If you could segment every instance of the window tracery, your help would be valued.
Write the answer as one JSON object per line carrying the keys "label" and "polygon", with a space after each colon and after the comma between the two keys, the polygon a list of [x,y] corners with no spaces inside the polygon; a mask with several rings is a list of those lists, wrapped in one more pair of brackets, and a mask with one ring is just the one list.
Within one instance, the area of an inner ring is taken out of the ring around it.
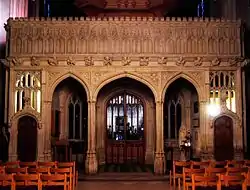
{"label": "window tracery", "polygon": [[235,88],[235,73],[232,71],[218,71],[214,72],[210,72],[210,104],[215,105],[220,105],[221,93],[222,91],[226,91],[227,98],[226,101],[226,105],[228,109],[234,112],[236,112],[236,101],[235,97],[236,93]]}
{"label": "window tracery", "polygon": [[183,100],[180,94],[176,97],[173,97],[168,100],[167,109],[167,126],[166,135],[167,139],[178,139],[179,134],[179,130],[181,126],[182,122],[182,114]]}
{"label": "window tracery", "polygon": [[83,140],[84,136],[83,125],[83,103],[79,97],[75,95],[72,95],[69,100],[68,107],[68,124],[69,130],[68,137],[69,139],[78,140]]}
{"label": "window tracery", "polygon": [[[15,86],[15,113],[21,110],[25,107],[25,103],[28,103],[31,104],[26,106],[30,106],[38,112],[40,113],[41,109],[41,77],[40,72],[29,71],[25,71],[25,72],[18,73],[17,76]],[[29,98],[30,101],[26,102],[25,99],[25,98]]]}

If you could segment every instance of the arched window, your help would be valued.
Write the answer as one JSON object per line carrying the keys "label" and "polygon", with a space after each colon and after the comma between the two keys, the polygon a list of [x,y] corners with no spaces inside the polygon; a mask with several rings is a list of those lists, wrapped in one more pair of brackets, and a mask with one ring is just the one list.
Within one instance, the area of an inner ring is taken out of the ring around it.
{"label": "arched window", "polygon": [[230,71],[220,71],[216,72],[210,72],[210,104],[218,106],[219,105],[220,105],[221,92],[224,90],[225,90],[227,95],[226,104],[228,109],[234,112],[236,112],[235,85],[235,76],[234,72]]}
{"label": "arched window", "polygon": [[68,139],[81,140],[83,140],[84,136],[83,123],[83,104],[81,100],[78,96],[74,95],[73,94],[70,98],[68,105],[68,124],[69,128]]}
{"label": "arched window", "polygon": [[107,131],[108,139],[113,140],[142,140],[144,137],[144,110],[143,103],[140,98],[137,97],[126,92],[122,93],[113,97],[108,101],[107,108]]}
{"label": "arched window", "polygon": [[30,101],[27,101],[31,104],[27,106],[30,106],[36,110],[38,112],[42,111],[41,110],[41,89],[40,76],[40,72],[28,71],[24,71],[26,72],[19,73],[17,77],[15,88],[15,113],[23,109],[25,105],[24,97],[29,98]]}
{"label": "arched window", "polygon": [[173,98],[169,99],[167,106],[167,128],[165,136],[168,138],[166,139],[178,139],[179,131],[180,128],[182,123],[182,108],[183,102],[181,97],[179,95],[177,98]]}

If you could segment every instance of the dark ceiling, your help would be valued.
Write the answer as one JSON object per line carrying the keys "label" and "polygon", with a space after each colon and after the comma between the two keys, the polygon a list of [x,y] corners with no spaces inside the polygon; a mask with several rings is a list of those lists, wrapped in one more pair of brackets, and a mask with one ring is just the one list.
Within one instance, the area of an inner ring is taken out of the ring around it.
{"label": "dark ceiling", "polygon": [[[87,16],[83,10],[83,9],[77,7],[76,4],[75,0],[49,0],[50,4],[50,16],[60,17],[67,16]],[[200,0],[167,0],[169,1],[177,3],[173,6],[169,10],[167,6],[166,9],[164,16],[168,16],[173,17],[171,16],[178,17],[193,17],[197,16],[197,5]],[[205,13],[207,13],[209,8],[207,4]],[[208,4],[206,0],[205,1],[205,3]],[[46,6],[41,6],[44,7]]]}

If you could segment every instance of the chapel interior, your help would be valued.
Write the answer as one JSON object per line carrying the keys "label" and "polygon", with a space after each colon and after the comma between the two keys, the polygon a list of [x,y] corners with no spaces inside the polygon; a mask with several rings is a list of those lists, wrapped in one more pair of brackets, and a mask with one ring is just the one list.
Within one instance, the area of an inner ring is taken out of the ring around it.
{"label": "chapel interior", "polygon": [[18,161],[22,162],[49,161],[67,162],[74,161],[79,173],[94,174],[101,172],[130,172],[135,170],[149,172],[162,175],[168,174],[172,169],[174,160],[216,161],[249,159],[250,145],[250,107],[250,71],[249,67],[250,45],[250,2],[246,0],[191,0],[117,0],[0,0],[0,113],[0,144],[1,154],[0,159],[3,163]]}

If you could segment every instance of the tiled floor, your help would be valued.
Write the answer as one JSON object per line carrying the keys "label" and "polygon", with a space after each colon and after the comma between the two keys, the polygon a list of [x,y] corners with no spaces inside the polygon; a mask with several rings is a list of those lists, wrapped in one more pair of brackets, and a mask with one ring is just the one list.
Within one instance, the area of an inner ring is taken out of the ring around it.
{"label": "tiled floor", "polygon": [[77,190],[166,190],[170,189],[170,187],[169,182],[159,181],[131,181],[125,182],[127,181],[116,182],[107,181],[109,182],[98,182],[94,181],[90,182],[91,181],[87,181],[85,182],[80,182],[79,181]]}

